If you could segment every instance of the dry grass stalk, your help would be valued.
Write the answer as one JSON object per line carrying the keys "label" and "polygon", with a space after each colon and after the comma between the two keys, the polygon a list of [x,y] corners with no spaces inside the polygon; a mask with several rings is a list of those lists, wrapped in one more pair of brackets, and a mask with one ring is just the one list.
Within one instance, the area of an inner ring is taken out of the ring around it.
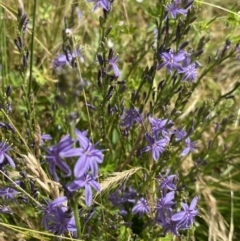
{"label": "dry grass stalk", "polygon": [[214,196],[209,186],[209,181],[206,182],[202,177],[198,177],[198,182],[197,184],[199,188],[199,192],[204,200],[204,201],[207,206],[206,208],[202,209],[201,210],[201,216],[208,225],[209,228],[208,233],[208,241],[229,241],[227,235],[228,225],[223,217],[220,213],[217,208],[218,207],[216,198]]}

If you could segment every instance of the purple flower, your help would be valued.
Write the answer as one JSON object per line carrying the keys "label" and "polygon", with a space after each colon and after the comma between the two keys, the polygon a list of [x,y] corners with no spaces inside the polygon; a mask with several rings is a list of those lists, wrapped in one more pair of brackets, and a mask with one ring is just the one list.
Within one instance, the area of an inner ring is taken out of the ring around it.
{"label": "purple flower", "polygon": [[102,155],[103,150],[100,150],[96,149],[97,143],[93,145],[90,141],[86,136],[87,131],[83,132],[78,131],[80,130],[75,130],[76,135],[81,147],[79,148],[75,148],[64,151],[66,150],[61,151],[61,156],[64,157],[72,157],[77,156],[79,157],[75,165],[74,170],[74,175],[76,178],[80,178],[86,174],[88,173],[89,169],[91,169],[92,174],[94,178],[98,175],[98,163],[102,163],[103,161],[103,153]]}
{"label": "purple flower", "polygon": [[143,118],[141,114],[137,111],[139,110],[133,109],[128,109],[130,110],[125,110],[125,114],[121,116],[122,121],[123,120],[121,124],[119,125],[126,127],[128,129],[133,126],[134,122],[141,123]]}
{"label": "purple flower", "polygon": [[114,75],[117,77],[121,76],[120,75],[120,71],[116,63],[117,61],[118,56],[114,56],[116,57],[112,57],[109,61],[110,68],[109,69],[109,70],[113,69]]}
{"label": "purple flower", "polygon": [[198,199],[197,197],[194,197],[189,207],[186,203],[182,203],[182,207],[184,210],[172,215],[171,220],[177,223],[177,227],[180,229],[186,229],[191,228],[189,227],[193,224],[194,218],[194,217],[198,215],[198,210],[195,210]]}
{"label": "purple flower", "polygon": [[122,204],[125,203],[129,202],[131,203],[135,203],[135,199],[137,195],[137,191],[131,187],[130,188],[129,186],[128,191],[122,191],[119,189],[118,189],[113,193],[110,194],[109,199],[112,203],[115,206],[122,207]]}
{"label": "purple flower", "polygon": [[64,65],[69,65],[69,62],[65,54],[59,54],[53,61],[53,66],[54,68],[61,67],[66,66]]}
{"label": "purple flower", "polygon": [[81,49],[77,48],[77,50],[76,50],[71,53],[69,51],[65,54],[59,54],[53,61],[53,68],[56,69],[62,67],[66,65],[71,65],[73,59],[78,58],[79,58],[81,62],[84,62],[84,59],[81,52]]}
{"label": "purple flower", "polygon": [[69,191],[75,191],[81,188],[85,188],[85,201],[87,206],[91,206],[92,200],[92,191],[91,187],[95,189],[95,190],[99,192],[100,190],[100,186],[98,182],[94,180],[92,176],[88,174],[74,180],[68,187]]}
{"label": "purple flower", "polygon": [[82,49],[78,48],[76,50],[72,52],[72,58],[79,58],[79,59],[83,64],[84,62],[84,58],[82,54]]}
{"label": "purple flower", "polygon": [[176,186],[177,176],[175,175],[168,175],[160,181],[160,183],[159,187],[162,191],[163,196],[165,196],[168,190],[174,191],[175,189],[176,191]]}
{"label": "purple flower", "polygon": [[0,213],[7,214],[13,214],[12,210],[8,207],[6,206],[2,206],[1,204],[0,209]]}
{"label": "purple flower", "polygon": [[183,76],[182,81],[189,80],[191,83],[195,81],[193,80],[195,80],[197,76],[197,73],[196,64],[194,63],[190,64],[189,66],[185,67],[183,67],[181,71],[177,72],[179,73],[183,73]]}
{"label": "purple flower", "polygon": [[177,129],[172,132],[172,134],[175,134],[175,140],[178,141],[182,140],[187,134],[187,133],[184,129],[180,128],[182,129]]}
{"label": "purple flower", "polygon": [[192,83],[196,79],[197,75],[197,67],[199,67],[200,63],[191,63],[191,61],[189,57],[186,57],[184,61],[183,60],[183,65],[181,69],[177,71],[179,72],[177,73],[182,73],[183,75],[182,81],[188,80]]}
{"label": "purple flower", "polygon": [[4,164],[4,160],[6,159],[9,164],[14,168],[15,168],[15,164],[13,160],[7,153],[8,151],[12,150],[11,146],[10,146],[5,142],[1,142],[0,145],[0,164]]}
{"label": "purple flower", "polygon": [[155,161],[157,161],[160,157],[160,153],[161,155],[164,151],[167,144],[167,140],[164,138],[161,139],[157,141],[158,140],[156,140],[148,134],[146,134],[145,137],[149,145],[142,150],[142,152],[145,152],[152,151],[152,156]]}
{"label": "purple flower", "polygon": [[95,3],[94,7],[92,11],[94,11],[99,7],[101,7],[107,11],[111,10],[110,9],[110,5],[111,6],[109,1],[107,0],[87,0],[87,2],[95,2],[96,4]]}
{"label": "purple flower", "polygon": [[47,205],[45,205],[41,208],[44,213],[41,224],[43,225],[46,230],[49,230],[49,224],[51,221],[51,216],[54,211],[54,209],[58,206],[63,206],[63,203],[68,200],[66,196],[62,196],[57,198],[51,202],[47,201]]}
{"label": "purple flower", "polygon": [[109,196],[109,201],[116,207],[120,208],[119,214],[122,216],[124,216],[128,214],[128,213],[125,209],[125,204],[128,206],[129,203],[135,203],[135,199],[137,196],[137,191],[130,186],[128,189],[129,190],[120,191],[122,190],[118,189],[113,193],[112,192]]}
{"label": "purple flower", "polygon": [[133,207],[132,212],[134,214],[139,213],[139,215],[140,217],[144,215],[142,214],[149,213],[150,213],[150,208],[147,203],[147,200],[142,197],[143,198],[140,198],[135,206]]}
{"label": "purple flower", "polygon": [[[172,206],[176,203],[173,201],[175,192],[173,191],[171,192],[170,192],[165,195],[166,194],[162,192],[163,197],[160,200],[159,198],[157,203],[156,210],[156,215],[155,220],[160,224],[163,226],[169,226],[169,222],[166,222],[165,215],[167,212],[172,210]],[[169,219],[168,219],[169,221],[171,220]]]}
{"label": "purple flower", "polygon": [[171,207],[176,203],[173,201],[175,193],[176,192],[172,191],[168,193],[165,196],[160,199],[159,198],[157,204],[156,209],[159,211],[163,209],[171,209]]}
{"label": "purple flower", "polygon": [[179,236],[177,224],[171,220],[172,215],[172,211],[169,209],[165,212],[159,212],[157,218],[156,217],[156,222],[163,227],[164,234],[168,233],[169,232],[174,235],[175,235]]}
{"label": "purple flower", "polygon": [[181,65],[179,63],[185,59],[185,53],[183,51],[179,51],[179,53],[177,54],[173,54],[175,53],[171,50],[168,52],[164,52],[160,54],[160,56],[163,62],[157,67],[158,70],[165,66],[169,72],[170,73],[172,73],[172,71],[174,68],[178,70],[179,72],[182,68]]}
{"label": "purple flower", "polygon": [[67,232],[75,232],[77,231],[74,218],[72,214],[67,213],[64,209],[58,206],[54,208],[49,218],[49,220],[50,222],[47,230],[57,235],[62,235],[66,233]]}
{"label": "purple flower", "polygon": [[184,149],[181,154],[182,158],[183,157],[189,154],[189,152],[194,152],[198,151],[196,149],[197,145],[197,141],[191,142],[190,138],[188,138],[190,137],[186,138],[185,143],[186,145]]}
{"label": "purple flower", "polygon": [[47,141],[52,139],[51,135],[47,134],[43,134],[42,133],[41,138],[40,144],[43,145],[45,140],[46,141]]}
{"label": "purple flower", "polygon": [[187,15],[185,14],[187,14],[187,10],[179,7],[179,6],[181,3],[181,1],[173,1],[173,2],[165,7],[165,8],[171,16],[172,18],[176,18],[177,14]]}
{"label": "purple flower", "polygon": [[151,129],[154,135],[154,136],[158,136],[160,132],[163,135],[161,136],[167,137],[167,134],[170,132],[166,129],[174,123],[171,120],[167,119],[155,119],[150,116],[149,117],[149,121],[151,125]]}
{"label": "purple flower", "polygon": [[117,207],[122,207],[122,199],[120,194],[120,190],[118,189],[114,192],[109,194],[109,200],[112,204],[113,205]]}
{"label": "purple flower", "polygon": [[66,176],[70,176],[71,174],[71,170],[67,164],[64,161],[60,155],[60,153],[61,153],[65,151],[69,151],[69,152],[73,149],[72,146],[74,142],[75,141],[71,139],[70,135],[67,135],[63,137],[57,145],[53,146],[46,150],[47,153],[46,158],[46,159],[49,163],[49,171],[52,176],[53,176],[54,180],[58,182],[59,180],[59,178],[56,172],[56,166],[62,171],[64,172]]}
{"label": "purple flower", "polygon": [[14,200],[15,196],[20,193],[21,192],[19,192],[12,188],[8,187],[3,187],[5,188],[1,188],[0,191],[0,197],[3,197],[1,198],[7,199]]}
{"label": "purple flower", "polygon": [[126,202],[135,203],[135,198],[136,198],[138,194],[136,190],[130,186],[129,188],[128,186],[128,190],[125,190],[122,194],[122,202]]}

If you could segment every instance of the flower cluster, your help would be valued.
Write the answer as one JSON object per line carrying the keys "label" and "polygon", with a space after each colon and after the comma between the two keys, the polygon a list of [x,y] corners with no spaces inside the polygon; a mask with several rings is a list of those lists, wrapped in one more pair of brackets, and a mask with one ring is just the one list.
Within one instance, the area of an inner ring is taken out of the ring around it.
{"label": "flower cluster", "polygon": [[[75,133],[80,146],[79,148],[72,148],[75,141],[71,139],[69,135],[62,138],[59,144],[49,148],[47,151],[48,154],[46,158],[50,163],[50,172],[59,182],[59,179],[56,173],[55,166],[57,166],[66,174],[71,174],[71,169],[66,163],[63,158],[72,157],[78,156],[78,159],[74,167],[74,175],[75,179],[66,187],[68,191],[72,192],[77,191],[81,188],[85,188],[85,197],[86,205],[90,206],[92,202],[92,189],[93,187],[96,191],[100,191],[100,185],[95,179],[98,173],[98,163],[101,163],[103,161],[103,157],[102,150],[98,150],[95,148],[97,144],[93,145],[87,137],[87,131],[82,132],[76,129]],[[44,208],[44,215],[42,221],[43,226],[49,231],[59,235],[62,235],[67,232],[76,233],[76,228],[75,221],[74,217],[70,211],[67,206],[63,205],[63,202],[67,201],[67,197],[63,196],[58,198],[47,204]]]}
{"label": "flower cluster", "polygon": [[200,65],[200,63],[198,62],[191,62],[190,54],[182,50],[181,50],[177,53],[175,53],[172,49],[168,50],[168,51],[160,53],[160,57],[162,62],[159,64],[157,68],[158,70],[164,67],[166,67],[168,72],[170,73],[174,70],[175,70],[180,74],[182,74],[182,81],[186,81],[187,80],[192,83],[197,77],[197,69]]}
{"label": "flower cluster", "polygon": [[[196,207],[198,198],[194,197],[189,206],[187,203],[181,203],[183,210],[177,209],[178,205],[176,204],[178,203],[175,199],[175,194],[177,190],[177,183],[178,179],[176,175],[169,175],[168,171],[165,176],[160,175],[160,178],[158,178],[158,190],[160,190],[161,198],[158,198],[157,201],[156,206],[154,210],[155,214],[155,222],[162,227],[164,235],[169,232],[175,235],[179,235],[179,230],[189,229],[193,225],[194,219],[198,214]],[[145,214],[149,214],[151,210],[148,204],[148,201],[144,197],[136,198],[140,196],[135,189],[134,190],[131,186],[127,189],[126,187],[117,189],[115,192],[110,194],[109,199],[114,207],[120,208],[119,213],[123,217],[129,214],[130,208],[132,214],[139,214],[139,219]]]}
{"label": "flower cluster", "polygon": [[150,116],[148,117],[151,127],[151,135],[147,134],[145,134],[145,138],[148,142],[148,146],[143,149],[142,148],[142,152],[146,152],[151,151],[153,159],[156,161],[160,158],[160,155],[164,152],[165,148],[168,143],[170,139],[169,137],[171,133],[170,129],[173,124],[172,120],[166,119],[155,119]]}
{"label": "flower cluster", "polygon": [[43,214],[42,224],[46,230],[53,233],[58,235],[62,235],[66,233],[66,232],[70,232],[74,235],[75,232],[77,231],[73,214],[69,211],[67,207],[67,206],[63,203],[67,201],[67,197],[63,196],[60,197],[51,202],[47,202],[47,205],[46,205],[42,208]]}
{"label": "flower cluster", "polygon": [[[197,145],[197,141],[191,142],[190,136],[189,138],[186,132],[183,128],[177,129],[172,129],[174,123],[169,119],[159,119],[149,116],[148,118],[151,128],[151,132],[145,134],[145,138],[148,144],[147,146],[140,150],[141,153],[147,152],[151,152],[154,160],[157,161],[165,150],[166,146],[169,144],[171,136],[175,134],[175,142],[184,141],[185,148],[182,150],[181,155],[183,157],[187,155],[191,152],[196,152]],[[126,111],[122,117],[121,116],[122,122],[119,124],[127,129],[127,130],[135,124],[133,123],[142,123],[144,118],[142,114],[141,114],[135,109],[130,109]]]}
{"label": "flower cluster", "polygon": [[20,192],[11,187],[2,187],[4,188],[0,188],[0,198],[2,202],[3,205],[0,205],[0,213],[7,213],[12,214],[12,211],[10,207],[10,203],[12,202],[16,202],[16,199],[20,193]]}
{"label": "flower cluster", "polygon": [[150,212],[150,208],[149,207],[146,199],[142,197],[139,198],[137,202],[136,203],[136,199],[139,195],[135,189],[134,189],[130,186],[128,189],[124,188],[120,189],[120,188],[115,191],[114,193],[110,193],[109,199],[114,206],[119,208],[120,209],[119,214],[122,216],[126,216],[129,212],[129,207],[132,207],[132,211],[131,209],[132,214],[137,214],[137,212],[141,218],[142,215]]}
{"label": "flower cluster", "polygon": [[155,219],[156,223],[163,227],[164,234],[169,232],[175,235],[179,235],[179,230],[189,229],[193,225],[194,219],[198,214],[196,207],[197,202],[198,198],[194,197],[189,207],[187,203],[181,203],[183,211],[174,212],[176,204],[174,200],[175,196],[175,193],[177,189],[176,185],[177,179],[176,175],[168,175],[162,179],[159,186],[162,196],[157,202]]}
{"label": "flower cluster", "polygon": [[[54,180],[59,182],[59,178],[56,171],[57,166],[66,176],[70,176],[72,173],[71,169],[67,163],[65,162],[65,158],[78,157],[73,170],[74,175],[74,179],[72,183],[70,183],[68,187],[69,191],[76,191],[81,188],[85,188],[85,197],[87,206],[90,206],[92,201],[92,192],[91,187],[93,187],[96,191],[100,191],[100,187],[99,183],[95,180],[98,175],[98,164],[103,163],[103,151],[96,148],[99,143],[93,144],[91,142],[87,137],[87,131],[82,132],[76,129],[75,132],[77,140],[77,143],[68,135],[62,138],[58,144],[47,149],[46,152],[47,152],[46,159],[49,163],[49,170],[50,174],[54,177]],[[81,145],[79,147],[73,147],[73,143]]]}
{"label": "flower cluster", "polygon": [[127,215],[128,213],[128,212],[127,208],[128,204],[134,204],[137,196],[138,195],[137,191],[130,186],[128,189],[128,190],[125,188],[118,188],[114,193],[110,193],[109,199],[110,201],[113,205],[114,206],[120,209],[119,214],[123,216]]}
{"label": "flower cluster", "polygon": [[151,127],[151,135],[147,133],[146,135],[145,133],[145,138],[148,143],[148,146],[142,149],[140,153],[151,151],[153,159],[156,161],[159,159],[161,154],[165,151],[165,147],[166,147],[170,140],[170,136],[172,133],[171,129],[170,129],[173,125],[174,124],[171,120],[167,119],[156,119],[149,116],[148,119],[150,123]]}

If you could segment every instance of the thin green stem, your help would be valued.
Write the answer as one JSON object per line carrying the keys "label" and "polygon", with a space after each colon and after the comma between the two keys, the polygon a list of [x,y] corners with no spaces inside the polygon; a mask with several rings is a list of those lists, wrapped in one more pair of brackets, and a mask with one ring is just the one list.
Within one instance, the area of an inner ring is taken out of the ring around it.
{"label": "thin green stem", "polygon": [[76,194],[72,202],[73,209],[75,222],[77,229],[77,234],[78,238],[80,238],[82,234],[81,231],[81,226],[79,214],[78,207],[78,194]]}
{"label": "thin green stem", "polygon": [[35,27],[36,14],[37,4],[37,0],[34,0],[33,11],[33,25],[32,30],[31,45],[30,62],[30,73],[28,87],[28,97],[30,100],[30,96],[32,88],[32,83],[33,75],[32,77],[33,71],[33,59],[34,43]]}
{"label": "thin green stem", "polygon": [[238,16],[240,15],[236,12],[234,12],[230,10],[225,8],[218,5],[217,5],[210,3],[202,1],[196,0],[194,1],[197,3],[199,3],[207,5],[213,7],[220,9],[226,12],[230,13],[234,15]]}

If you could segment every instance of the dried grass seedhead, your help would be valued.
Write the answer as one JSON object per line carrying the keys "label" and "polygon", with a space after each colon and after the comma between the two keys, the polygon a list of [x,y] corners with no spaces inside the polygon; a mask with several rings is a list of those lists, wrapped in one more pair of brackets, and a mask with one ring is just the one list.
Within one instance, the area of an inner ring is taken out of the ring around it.
{"label": "dried grass seedhead", "polygon": [[101,188],[100,192],[101,196],[103,194],[109,193],[112,190],[116,188],[118,186],[120,186],[126,181],[134,174],[141,169],[144,169],[141,167],[135,167],[131,169],[121,172],[115,172],[111,174],[111,176],[106,179],[101,183],[100,182]]}
{"label": "dried grass seedhead", "polygon": [[39,162],[36,158],[36,157],[29,153],[27,154],[29,155],[21,155],[24,159],[26,163],[27,172],[29,175],[29,177],[33,178],[39,184],[42,189],[46,191],[48,195],[49,195],[54,199],[60,196],[60,189],[61,185],[58,183],[50,179],[42,168]]}

